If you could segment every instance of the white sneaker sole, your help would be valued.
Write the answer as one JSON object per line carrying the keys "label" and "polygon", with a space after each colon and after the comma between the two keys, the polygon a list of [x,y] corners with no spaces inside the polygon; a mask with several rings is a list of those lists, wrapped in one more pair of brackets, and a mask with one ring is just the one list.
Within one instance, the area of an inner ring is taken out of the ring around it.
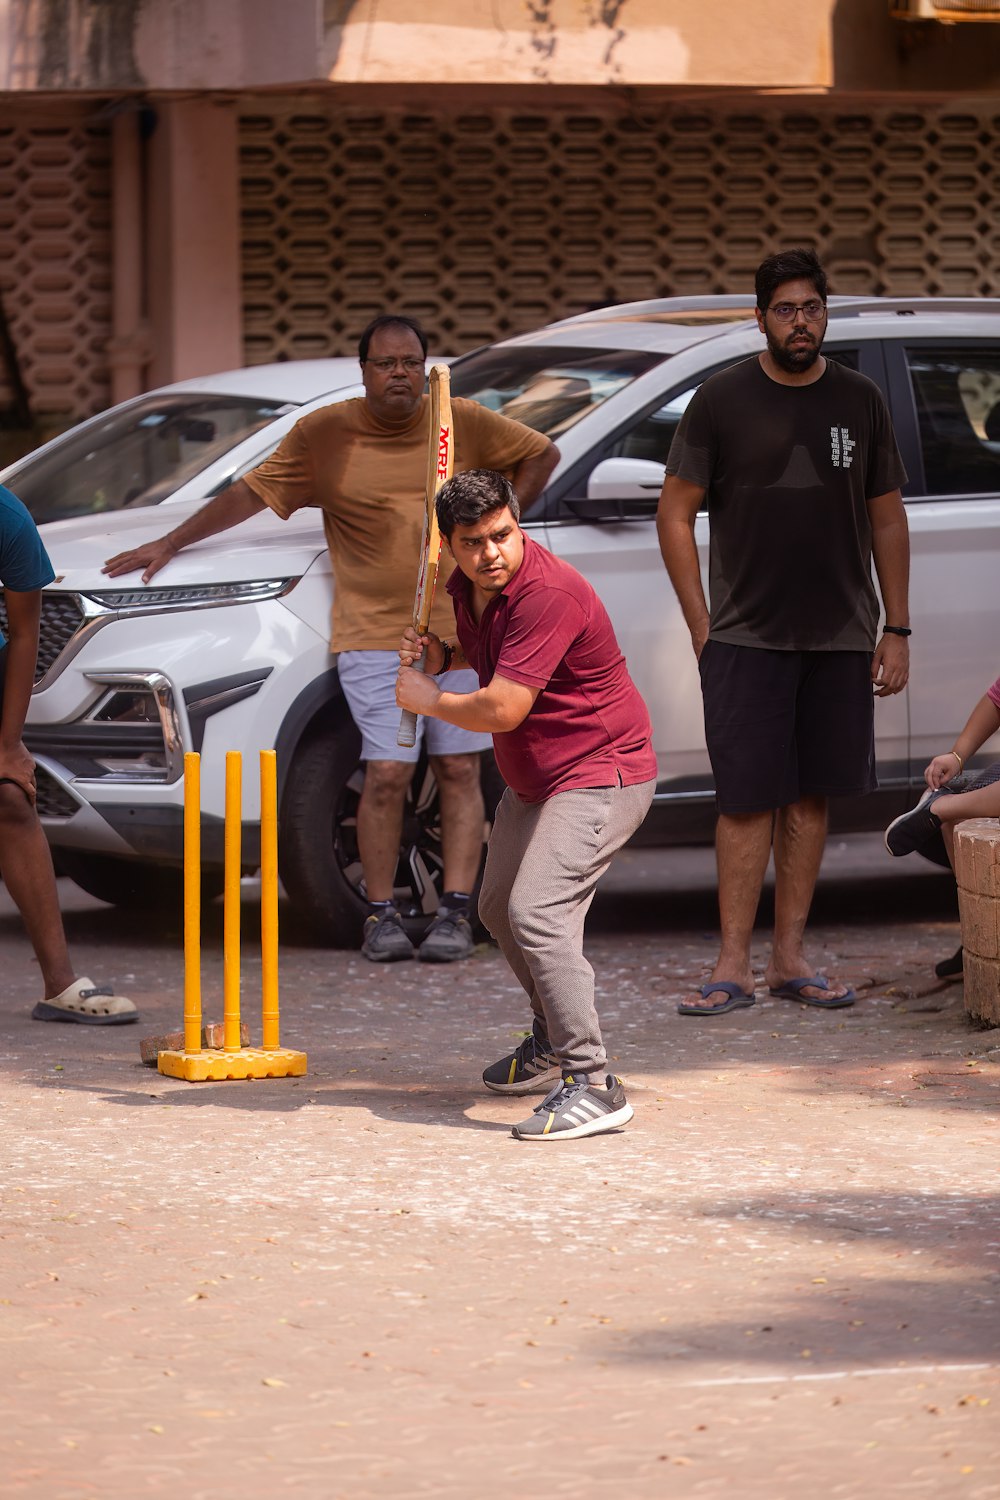
{"label": "white sneaker sole", "polygon": [[512,1128],[512,1134],[516,1139],[526,1142],[552,1142],[560,1140],[577,1139],[609,1131],[626,1125],[634,1116],[634,1109],[626,1102],[623,1108],[600,1118],[589,1121],[577,1126],[547,1134],[521,1134],[516,1126]]}
{"label": "white sneaker sole", "polygon": [[547,1092],[561,1079],[561,1070],[558,1065],[550,1069],[518,1083],[506,1084],[493,1083],[483,1079],[484,1086],[492,1092],[501,1095],[519,1096],[537,1092]]}

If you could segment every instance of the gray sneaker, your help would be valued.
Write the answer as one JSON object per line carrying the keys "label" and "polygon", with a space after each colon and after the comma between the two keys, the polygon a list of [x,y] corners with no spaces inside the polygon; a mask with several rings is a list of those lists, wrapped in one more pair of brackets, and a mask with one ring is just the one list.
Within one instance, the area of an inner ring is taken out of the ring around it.
{"label": "gray sneaker", "polygon": [[554,1083],[562,1078],[559,1060],[548,1041],[530,1033],[519,1045],[516,1050],[487,1067],[482,1075],[484,1084],[492,1091],[500,1094],[519,1095],[540,1091],[549,1091]]}
{"label": "gray sneaker", "polygon": [[605,1087],[595,1086],[585,1077],[579,1079],[565,1074],[528,1119],[514,1126],[511,1133],[517,1139],[525,1141],[545,1141],[576,1139],[620,1128],[633,1118],[633,1110],[627,1101],[621,1079],[608,1074]]}
{"label": "gray sneaker", "polygon": [[467,917],[462,912],[443,910],[434,918],[418,950],[418,957],[423,962],[446,963],[469,958],[474,952],[474,942],[471,925]]}
{"label": "gray sneaker", "polygon": [[374,912],[365,920],[363,932],[362,954],[372,962],[393,962],[414,958],[415,950],[403,927],[399,914],[394,910]]}

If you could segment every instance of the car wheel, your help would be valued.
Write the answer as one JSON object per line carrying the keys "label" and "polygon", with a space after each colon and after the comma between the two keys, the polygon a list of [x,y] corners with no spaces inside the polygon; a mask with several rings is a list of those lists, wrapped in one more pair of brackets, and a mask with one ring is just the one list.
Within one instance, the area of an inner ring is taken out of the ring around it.
{"label": "car wheel", "polygon": [[[358,948],[368,909],[357,842],[357,810],[364,782],[364,766],[360,759],[360,737],[353,723],[343,719],[313,732],[297,749],[284,789],[279,824],[279,868],[295,920],[313,940],[338,948]],[[396,902],[407,927],[416,938],[436,911],[443,873],[437,786],[425,756],[418,760],[407,796],[395,884]],[[483,755],[482,783],[487,816],[483,846],[504,786],[491,753]]]}
{"label": "car wheel", "polygon": [[[183,890],[183,872],[180,868],[162,867],[112,856],[90,854],[77,850],[59,849],[55,861],[58,872],[69,877],[88,894],[108,903],[128,910],[156,912],[161,915],[174,914],[179,922],[182,912]],[[202,898],[206,903],[221,894],[223,887],[222,873],[202,870]]]}

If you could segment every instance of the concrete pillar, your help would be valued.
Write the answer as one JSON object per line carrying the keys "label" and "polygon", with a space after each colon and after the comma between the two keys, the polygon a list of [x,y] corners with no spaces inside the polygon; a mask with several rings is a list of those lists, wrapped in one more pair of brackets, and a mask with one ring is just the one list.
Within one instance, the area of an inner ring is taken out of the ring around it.
{"label": "concrete pillar", "polygon": [[957,825],[955,837],[955,863],[964,953],[964,989],[965,1009],[974,1019],[993,1025],[1000,1025],[1000,819],[973,819]]}
{"label": "concrete pillar", "polygon": [[240,272],[238,118],[234,101],[192,98],[156,101],[157,122],[148,143],[148,311],[154,349],[147,379],[152,387],[242,365],[242,318]]}

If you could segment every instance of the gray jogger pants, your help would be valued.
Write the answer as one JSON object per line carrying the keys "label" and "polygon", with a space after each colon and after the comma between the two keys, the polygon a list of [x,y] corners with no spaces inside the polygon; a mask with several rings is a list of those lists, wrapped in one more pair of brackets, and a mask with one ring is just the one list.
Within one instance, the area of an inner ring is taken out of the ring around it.
{"label": "gray jogger pants", "polygon": [[604,1075],[607,1059],[595,1005],[593,969],[582,953],[584,925],[598,882],[618,850],[639,827],[651,803],[655,785],[652,781],[638,785],[565,791],[537,804],[524,803],[508,788],[499,806],[491,835],[479,903],[480,918],[497,941],[515,975],[528,996],[536,1019],[535,1032],[544,1031],[565,1073]]}

